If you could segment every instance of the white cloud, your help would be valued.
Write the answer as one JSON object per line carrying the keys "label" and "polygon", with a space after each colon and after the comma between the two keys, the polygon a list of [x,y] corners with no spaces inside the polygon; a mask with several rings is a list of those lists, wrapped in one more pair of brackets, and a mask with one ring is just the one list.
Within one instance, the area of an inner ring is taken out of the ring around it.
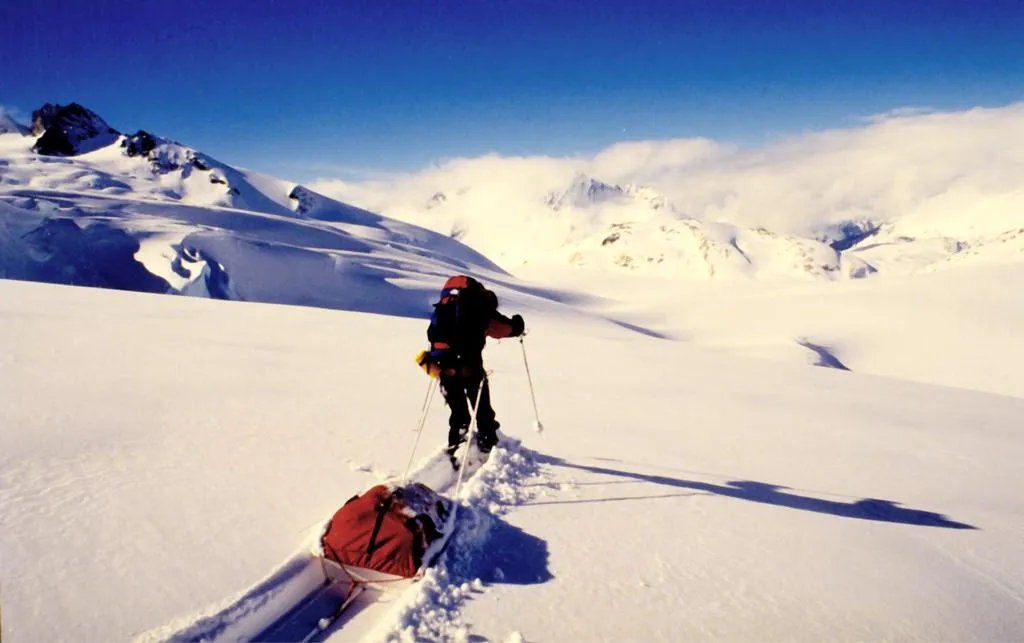
{"label": "white cloud", "polygon": [[[617,143],[592,157],[565,158],[488,156],[450,160],[411,174],[366,181],[318,180],[311,187],[348,201],[399,218],[422,221],[429,198],[436,192],[459,197],[459,217],[541,216],[534,208],[547,192],[564,187],[578,171],[607,182],[648,184],[664,193],[683,213],[694,217],[802,233],[833,222],[864,218],[883,220],[915,216],[944,221],[962,215],[967,204],[979,201],[1019,205],[1024,176],[1024,102],[1000,108],[981,108],[958,112],[928,112],[900,110],[874,117],[858,127],[800,134],[759,148],[742,148],[701,138]],[[987,208],[985,216],[1006,216],[1002,208]]]}
{"label": "white cloud", "polygon": [[876,123],[896,118],[911,117],[934,113],[937,111],[928,107],[901,107],[885,112],[871,115],[860,120],[864,123]]}

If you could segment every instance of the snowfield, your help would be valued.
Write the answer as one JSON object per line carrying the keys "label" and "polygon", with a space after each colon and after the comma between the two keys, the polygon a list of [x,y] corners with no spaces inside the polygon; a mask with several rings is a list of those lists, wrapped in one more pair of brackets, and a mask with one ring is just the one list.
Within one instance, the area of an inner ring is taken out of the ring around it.
{"label": "snowfield", "polygon": [[[969,129],[993,122],[1015,132],[1020,105],[1003,110],[880,121],[857,135],[825,135],[749,156],[707,145],[611,149],[587,165],[521,160],[505,185],[465,180],[479,176],[464,161],[413,179],[410,186],[360,186],[365,202],[396,220],[324,196],[353,186],[302,186],[234,168],[181,144],[140,132],[73,157],[41,156],[15,126],[0,136],[0,595],[3,641],[225,641],[254,624],[224,620],[240,599],[283,601],[267,584],[303,561],[325,520],[350,496],[405,472],[429,381],[413,360],[425,344],[429,308],[446,276],[470,272],[496,290],[505,313],[523,313],[530,333],[524,340],[491,341],[485,355],[504,441],[458,493],[460,527],[440,563],[419,582],[319,640],[420,641],[734,641],[1017,640],[1024,638],[1024,343],[1024,272],[1017,148],[1004,150],[998,175],[936,167],[903,201],[873,191],[833,194],[812,160],[796,162],[795,176],[847,209],[799,208],[790,228],[767,229],[749,213],[752,196],[769,198],[767,158],[804,150],[832,160],[899,139],[911,150],[886,161],[920,161],[925,152],[907,142],[947,121]],[[614,161],[622,154],[658,160],[659,176],[680,165],[737,186],[734,222],[696,208],[703,193],[665,195]],[[438,395],[429,411],[413,474],[440,487],[436,455],[447,434],[447,415]],[[517,218],[486,216],[485,204],[513,193],[530,201]],[[523,349],[528,352],[543,433],[536,433]],[[968,162],[991,134],[955,139]],[[907,203],[907,216],[876,216],[880,204]],[[535,195],[514,188],[551,169]],[[590,178],[591,169],[619,185]]]}
{"label": "snowfield", "polygon": [[[515,632],[527,640],[827,639],[1012,640],[1024,633],[1024,501],[1020,499],[1023,399],[731,356],[684,342],[657,339],[607,322],[563,317],[554,305],[531,312],[528,347],[546,433],[536,435],[518,345],[507,340],[488,349],[496,407],[506,433],[520,438],[537,471],[480,507],[500,521],[488,538],[460,551],[420,591],[433,610],[388,612],[395,632],[428,619],[430,638],[506,640]],[[405,468],[426,380],[411,359],[423,338],[424,321],[390,316],[202,300],[4,281],[0,318],[3,428],[0,461],[5,640],[125,640],[185,622],[252,585],[301,546],[310,530],[352,494]],[[429,418],[424,454],[444,440],[445,414],[436,405]],[[464,582],[482,589],[451,595]]]}

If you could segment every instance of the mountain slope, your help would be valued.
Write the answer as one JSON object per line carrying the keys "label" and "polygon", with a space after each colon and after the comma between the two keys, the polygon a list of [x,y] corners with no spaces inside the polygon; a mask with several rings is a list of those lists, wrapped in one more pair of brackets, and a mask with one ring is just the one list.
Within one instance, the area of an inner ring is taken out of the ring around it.
{"label": "mountain slope", "polygon": [[[321,306],[398,314],[417,314],[433,286],[420,289],[374,288],[378,299],[367,301],[357,283],[379,283],[476,270],[501,278],[501,271],[487,259],[453,239],[343,204],[291,183],[230,167],[190,148],[142,131],[130,136],[117,134],[97,148],[95,138],[78,137],[87,150],[53,156],[35,150],[50,126],[38,139],[0,134],[0,156],[5,164],[0,189],[0,277],[245,300]],[[51,122],[39,115],[39,128]]]}

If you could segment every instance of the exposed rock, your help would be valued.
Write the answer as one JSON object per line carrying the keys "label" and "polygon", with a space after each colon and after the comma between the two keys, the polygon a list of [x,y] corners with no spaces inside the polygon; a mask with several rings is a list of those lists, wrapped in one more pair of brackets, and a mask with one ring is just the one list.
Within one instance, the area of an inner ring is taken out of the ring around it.
{"label": "exposed rock", "polygon": [[316,206],[317,196],[306,188],[300,185],[296,185],[289,194],[288,197],[296,202],[294,208],[296,212],[301,215],[305,215],[312,211]]}
{"label": "exposed rock", "polygon": [[63,108],[59,105],[56,105],[48,103],[43,105],[40,109],[34,111],[32,115],[31,134],[35,136],[41,135],[50,127],[55,123],[57,112]]}
{"label": "exposed rock", "polygon": [[120,134],[92,111],[76,103],[65,106],[48,104],[33,112],[32,123],[32,134],[41,135],[34,145],[33,150],[42,155],[61,156],[73,156],[95,150],[112,144]]}
{"label": "exposed rock", "polygon": [[141,155],[147,155],[157,147],[163,140],[158,138],[143,130],[140,130],[134,134],[127,136],[121,143],[122,148],[125,148],[125,152],[129,157],[133,157]]}
{"label": "exposed rock", "polygon": [[858,220],[856,221],[847,221],[831,227],[818,237],[818,240],[830,246],[837,251],[848,251],[867,239],[878,234],[883,226],[871,220]]}
{"label": "exposed rock", "polygon": [[[193,168],[202,171],[209,171],[211,165],[204,160],[201,154],[176,142],[153,135],[143,130],[140,130],[134,134],[126,136],[122,141],[121,146],[129,157],[143,156],[151,162],[157,172],[166,173],[181,169],[187,173]],[[211,177],[211,182],[216,183],[226,181],[218,181]]]}

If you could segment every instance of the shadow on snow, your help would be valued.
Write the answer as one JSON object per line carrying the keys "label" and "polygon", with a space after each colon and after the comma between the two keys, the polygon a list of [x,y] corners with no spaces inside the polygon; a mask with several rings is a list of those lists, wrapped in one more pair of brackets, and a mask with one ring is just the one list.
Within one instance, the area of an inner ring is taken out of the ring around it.
{"label": "shadow on snow", "polygon": [[548,568],[549,555],[547,542],[517,527],[486,511],[475,509],[468,520],[470,524],[460,527],[447,553],[446,566],[454,582],[459,583],[479,578],[483,583],[495,585],[531,585],[545,583],[553,578]]}
{"label": "shadow on snow", "polygon": [[798,495],[787,491],[782,486],[756,481],[732,481],[723,485],[581,464],[570,463],[560,458],[538,455],[538,461],[542,463],[571,468],[597,474],[628,478],[653,484],[697,491],[753,502],[856,519],[896,523],[919,526],[955,529],[978,529],[971,525],[951,520],[942,514],[904,507],[890,500],[866,498],[849,503]]}

